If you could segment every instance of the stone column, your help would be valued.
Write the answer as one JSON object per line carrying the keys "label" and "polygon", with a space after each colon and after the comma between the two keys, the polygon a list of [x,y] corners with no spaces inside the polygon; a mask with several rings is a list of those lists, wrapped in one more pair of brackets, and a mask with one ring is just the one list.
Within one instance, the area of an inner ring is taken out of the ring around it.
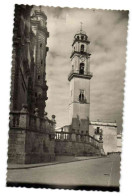
{"label": "stone column", "polygon": [[72,141],[76,141],[76,133],[72,133],[71,135],[71,139]]}

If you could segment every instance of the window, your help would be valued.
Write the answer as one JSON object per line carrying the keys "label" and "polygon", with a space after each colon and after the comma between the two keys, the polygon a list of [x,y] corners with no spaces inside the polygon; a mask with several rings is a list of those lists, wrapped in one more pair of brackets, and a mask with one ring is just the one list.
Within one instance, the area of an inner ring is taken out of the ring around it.
{"label": "window", "polygon": [[42,66],[43,62],[41,59],[41,64]]}
{"label": "window", "polygon": [[85,100],[84,91],[85,90],[80,90],[79,99],[80,102],[83,102]]}
{"label": "window", "polygon": [[80,69],[79,74],[84,74],[84,63],[80,63]]}
{"label": "window", "polygon": [[81,48],[81,52],[84,52],[84,45],[82,43]]}
{"label": "window", "polygon": [[35,91],[35,97],[37,97],[37,93]]}
{"label": "window", "polygon": [[77,36],[78,41],[79,40],[79,36]]}
{"label": "window", "polygon": [[84,38],[84,36],[81,36],[82,41]]}
{"label": "window", "polygon": [[42,43],[40,43],[40,47],[42,47]]}
{"label": "window", "polygon": [[99,134],[100,132],[100,127],[97,127],[96,133]]}
{"label": "window", "polygon": [[38,80],[40,80],[40,75],[38,75]]}

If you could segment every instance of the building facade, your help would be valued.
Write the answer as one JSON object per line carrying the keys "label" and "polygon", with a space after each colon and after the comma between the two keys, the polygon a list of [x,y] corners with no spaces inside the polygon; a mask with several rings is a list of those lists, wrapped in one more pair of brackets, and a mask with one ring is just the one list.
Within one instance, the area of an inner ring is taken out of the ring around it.
{"label": "building facade", "polygon": [[106,154],[110,153],[114,153],[117,152],[117,126],[116,122],[109,122],[95,121],[91,121],[90,123],[89,130],[89,134],[98,140],[101,138],[103,141],[103,145],[104,153]]}

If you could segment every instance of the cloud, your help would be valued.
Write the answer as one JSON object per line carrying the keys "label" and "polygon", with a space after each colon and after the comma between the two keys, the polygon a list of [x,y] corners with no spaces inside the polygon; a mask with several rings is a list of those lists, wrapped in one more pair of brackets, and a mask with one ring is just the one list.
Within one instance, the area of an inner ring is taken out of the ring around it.
{"label": "cloud", "polygon": [[71,68],[70,56],[72,49],[71,45],[75,34],[79,29],[81,20],[83,23],[83,29],[87,34],[91,42],[89,48],[91,54],[91,61],[90,66],[93,73],[93,77],[91,80],[91,86],[90,95],[91,99],[90,112],[90,118],[93,120],[100,119],[117,120],[119,132],[121,129],[122,117],[123,97],[124,79],[125,63],[126,41],[127,31],[128,11],[95,10],[91,9],[62,8],[46,7],[42,7],[47,16],[47,25],[50,36],[47,41],[47,43],[49,50],[46,61],[46,73],[47,82],[49,87],[48,94],[48,99],[46,105],[46,109],[49,115],[55,114],[57,117],[57,126],[62,126],[68,123],[68,114],[69,92],[69,83],[67,78]]}

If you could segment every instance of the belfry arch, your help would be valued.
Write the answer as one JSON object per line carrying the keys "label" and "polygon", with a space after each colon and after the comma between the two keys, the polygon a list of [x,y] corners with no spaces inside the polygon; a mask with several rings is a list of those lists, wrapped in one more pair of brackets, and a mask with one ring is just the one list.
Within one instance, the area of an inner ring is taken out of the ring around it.
{"label": "belfry arch", "polygon": [[83,76],[84,72],[84,65],[85,67],[84,63],[80,63],[79,74],[82,74]]}
{"label": "belfry arch", "polygon": [[84,52],[84,44],[81,44],[81,52]]}

